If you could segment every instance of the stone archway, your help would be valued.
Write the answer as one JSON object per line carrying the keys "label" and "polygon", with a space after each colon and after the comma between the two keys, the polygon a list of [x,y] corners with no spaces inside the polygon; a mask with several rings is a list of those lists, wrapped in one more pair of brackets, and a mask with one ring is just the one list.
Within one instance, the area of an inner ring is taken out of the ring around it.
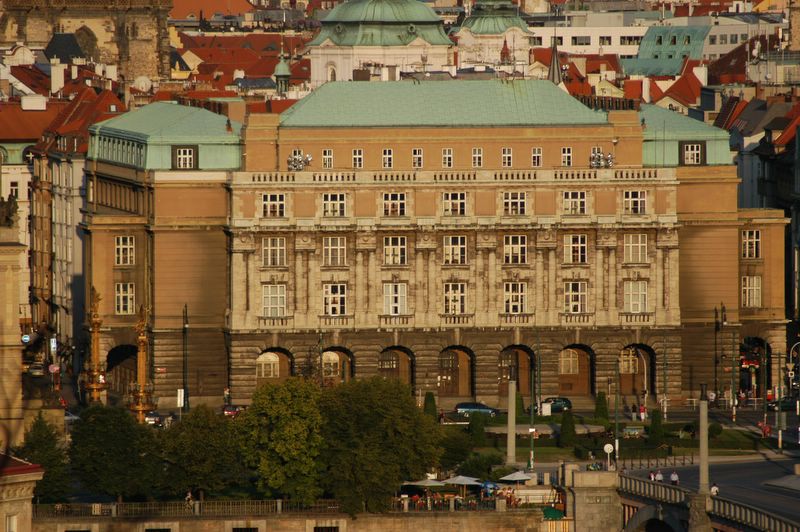
{"label": "stone archway", "polygon": [[323,386],[334,386],[344,383],[349,382],[354,376],[355,369],[354,364],[354,358],[352,352],[342,347],[331,347],[322,351],[321,356]]}
{"label": "stone archway", "polygon": [[278,348],[272,348],[263,350],[255,360],[255,366],[256,388],[267,383],[279,383],[284,381],[294,374],[294,363],[292,355],[284,349]]}
{"label": "stone archway", "polygon": [[531,379],[532,373],[531,368],[534,367],[535,354],[529,347],[521,345],[511,345],[502,350],[499,354],[498,361],[498,396],[501,401],[507,399],[508,395],[508,384],[511,379],[517,382],[517,389],[523,397],[530,397],[531,393]]}
{"label": "stone archway", "polygon": [[764,391],[770,389],[772,385],[772,377],[771,373],[772,355],[771,346],[761,337],[750,336],[744,338],[740,345],[739,362],[739,384],[738,389],[755,397],[764,397]]}
{"label": "stone archway", "polygon": [[415,374],[416,365],[414,356],[410,349],[400,346],[393,346],[385,349],[379,353],[378,360],[378,375],[384,378],[390,378],[397,379],[406,384],[414,386],[416,381]]}
{"label": "stone archway", "polygon": [[655,354],[652,348],[643,344],[628,344],[620,353],[620,393],[624,396],[634,396],[638,399],[648,395],[648,397],[655,393]]}
{"label": "stone archway", "polygon": [[437,383],[439,397],[464,398],[471,398],[474,394],[475,367],[474,360],[474,353],[466,347],[460,346],[451,346],[441,351],[438,358],[438,368]]}
{"label": "stone archway", "polygon": [[595,375],[594,353],[588,346],[575,344],[566,347],[559,353],[558,368],[558,389],[559,395],[568,397],[589,396],[594,393]]}
{"label": "stone archway", "polygon": [[656,508],[652,506],[645,506],[638,509],[628,522],[625,525],[624,532],[683,532],[684,528],[679,517],[673,513],[671,509]]}
{"label": "stone archway", "polygon": [[98,42],[97,38],[93,31],[84,25],[77,29],[74,33],[77,41],[87,60],[91,58],[99,59],[98,50],[97,46]]}

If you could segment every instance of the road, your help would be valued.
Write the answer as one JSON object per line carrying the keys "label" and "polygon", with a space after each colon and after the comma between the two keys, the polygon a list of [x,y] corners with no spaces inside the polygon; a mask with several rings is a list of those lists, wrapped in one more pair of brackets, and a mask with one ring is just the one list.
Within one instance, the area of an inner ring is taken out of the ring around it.
{"label": "road", "polygon": [[[793,464],[799,462],[795,460],[772,460],[766,459],[762,461],[731,464],[711,464],[710,469],[710,482],[719,485],[721,497],[753,506],[800,522],[800,493],[764,486],[763,482],[793,474]],[[697,466],[677,468],[682,486],[694,489],[698,488],[699,471]],[[644,470],[633,473],[637,476],[646,477],[649,471]],[[672,469],[662,470],[666,480]]]}

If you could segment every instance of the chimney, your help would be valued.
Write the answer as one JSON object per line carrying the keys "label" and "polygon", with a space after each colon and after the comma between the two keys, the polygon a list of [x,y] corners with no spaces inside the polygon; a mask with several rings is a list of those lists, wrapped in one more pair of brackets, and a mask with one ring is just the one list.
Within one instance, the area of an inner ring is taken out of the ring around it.
{"label": "chimney", "polygon": [[112,81],[118,81],[118,70],[117,65],[106,65],[105,70],[105,77]]}
{"label": "chimney", "polygon": [[94,70],[95,74],[100,78],[103,74],[104,65],[100,63],[96,63],[94,66]]}
{"label": "chimney", "polygon": [[59,58],[55,57],[51,59],[50,68],[50,94],[52,95],[56,94],[62,90],[65,84],[65,78],[64,74],[67,65],[61,64]]}
{"label": "chimney", "polygon": [[71,79],[73,80],[77,79],[78,75],[78,65],[73,63],[71,66]]}

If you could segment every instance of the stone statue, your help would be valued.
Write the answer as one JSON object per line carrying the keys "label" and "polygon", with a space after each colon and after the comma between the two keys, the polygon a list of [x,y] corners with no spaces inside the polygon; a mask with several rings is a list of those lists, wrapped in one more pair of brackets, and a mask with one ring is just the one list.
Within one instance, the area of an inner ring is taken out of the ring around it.
{"label": "stone statue", "polygon": [[16,197],[12,194],[9,194],[8,199],[4,200],[0,195],[0,227],[12,227],[16,226],[18,206]]}

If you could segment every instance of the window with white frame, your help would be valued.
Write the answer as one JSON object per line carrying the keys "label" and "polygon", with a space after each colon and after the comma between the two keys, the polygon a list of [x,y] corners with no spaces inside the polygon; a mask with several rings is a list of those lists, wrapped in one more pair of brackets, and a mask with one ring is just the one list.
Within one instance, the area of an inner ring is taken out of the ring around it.
{"label": "window with white frame", "polygon": [[466,192],[444,192],[442,198],[443,216],[462,216],[466,215]]}
{"label": "window with white frame", "polygon": [[323,169],[332,169],[334,165],[333,154],[333,149],[322,149],[322,163]]}
{"label": "window with white frame", "polygon": [[742,253],[741,257],[745,259],[756,259],[761,258],[761,237],[760,230],[742,230]]}
{"label": "window with white frame", "polygon": [[636,350],[631,348],[629,348],[622,351],[619,358],[620,374],[630,375],[631,374],[638,374],[638,358]]}
{"label": "window with white frame", "polygon": [[531,167],[537,168],[542,166],[542,147],[533,147],[531,150]]}
{"label": "window with white frame", "polygon": [[565,304],[564,311],[568,314],[574,314],[585,313],[587,310],[587,282],[583,281],[572,281],[564,283],[564,298]]}
{"label": "window with white frame", "polygon": [[342,236],[337,236],[335,237],[323,237],[323,266],[346,266],[346,237]]}
{"label": "window with white frame", "polygon": [[121,236],[115,236],[115,265],[120,266],[130,266],[135,264],[135,237],[131,235],[125,235]]}
{"label": "window with white frame", "polygon": [[511,147],[502,147],[501,154],[501,166],[504,168],[509,168],[513,167],[513,152]]}
{"label": "window with white frame", "polygon": [[285,217],[285,194],[281,193],[264,193],[262,196],[262,217]]}
{"label": "window with white frame", "polygon": [[393,169],[393,149],[383,149],[382,156],[382,169]]}
{"label": "window with white frame", "polygon": [[424,162],[423,152],[423,148],[412,148],[412,168],[419,169],[423,168]]}
{"label": "window with white frame", "polygon": [[453,315],[460,315],[466,313],[466,283],[460,282],[447,282],[443,284],[444,306],[444,314]]}
{"label": "window with white frame", "polygon": [[453,148],[442,148],[442,168],[453,168]]}
{"label": "window with white frame", "polygon": [[346,315],[347,308],[346,304],[347,292],[347,285],[339,283],[325,283],[323,286],[323,310],[325,315],[330,316],[339,316]]}
{"label": "window with white frame", "polygon": [[563,213],[566,215],[581,215],[586,214],[586,191],[563,191]]}
{"label": "window with white frame", "polygon": [[353,169],[362,169],[364,162],[364,156],[363,149],[352,149],[352,165]]}
{"label": "window with white frame", "polygon": [[466,236],[462,235],[450,235],[444,236],[443,257],[443,265],[461,265],[466,264],[466,255],[467,251]]}
{"label": "window with white frame", "polygon": [[527,235],[504,235],[504,264],[510,265],[513,264],[527,264]]}
{"label": "window with white frame", "polygon": [[20,191],[19,182],[17,181],[11,181],[10,184],[10,195],[18,199],[19,199],[20,195]]}
{"label": "window with white frame", "polygon": [[135,313],[135,287],[134,283],[115,283],[115,314],[122,315],[129,315]]}
{"label": "window with white frame", "polygon": [[15,513],[10,515],[6,515],[5,524],[5,532],[19,532],[18,525],[18,517]]}
{"label": "window with white frame", "polygon": [[286,241],[285,237],[277,237],[272,236],[268,237],[262,237],[262,267],[286,267]]}
{"label": "window with white frame", "polygon": [[473,147],[472,150],[472,168],[483,168],[483,149],[480,147]]}
{"label": "window with white frame", "polygon": [[526,305],[527,287],[527,283],[523,282],[504,282],[504,312],[507,314],[520,314],[525,313]]}
{"label": "window with white frame", "polygon": [[407,283],[383,283],[384,303],[384,314],[394,316],[407,314]]}
{"label": "window with white frame", "polygon": [[561,167],[571,167],[573,160],[572,147],[561,147]]}
{"label": "window with white frame", "polygon": [[291,152],[291,156],[292,158],[303,157],[303,153],[302,149],[298,148],[294,148]]}
{"label": "window with white frame", "polygon": [[383,216],[405,216],[406,212],[406,194],[402,192],[383,193]]}
{"label": "window with white frame", "polygon": [[511,216],[522,215],[526,215],[527,193],[525,192],[507,191],[503,193],[503,199],[504,215]]}
{"label": "window with white frame", "polygon": [[404,236],[386,236],[383,240],[384,262],[385,265],[407,265],[407,246],[406,248],[407,238]]}
{"label": "window with white frame", "polygon": [[339,353],[332,351],[327,351],[323,353],[323,378],[335,378],[340,376],[340,362]]}
{"label": "window with white frame", "polygon": [[268,352],[260,354],[256,361],[256,378],[277,378],[280,376],[279,365],[280,358],[276,353]]}
{"label": "window with white frame", "polygon": [[346,216],[346,194],[342,193],[323,193],[323,216],[328,217],[342,217]]}
{"label": "window with white frame", "polygon": [[579,374],[579,354],[577,350],[573,349],[564,349],[559,355],[559,374],[574,375]]}
{"label": "window with white frame", "polygon": [[286,302],[286,284],[266,284],[262,286],[262,317],[283,317],[287,315]]}
{"label": "window with white frame", "polygon": [[626,280],[623,285],[624,303],[624,312],[629,313],[647,313],[647,296],[648,282],[645,280]]}
{"label": "window with white frame", "polygon": [[762,280],[761,276],[742,276],[741,280],[742,294],[742,307],[749,308],[757,308],[762,306]]}
{"label": "window with white frame", "polygon": [[681,143],[682,151],[682,159],[683,165],[702,165],[704,157],[704,145],[701,143],[687,143]]}
{"label": "window with white frame", "polygon": [[623,193],[623,213],[629,215],[639,215],[646,214],[646,190],[625,190]]}
{"label": "window with white frame", "polygon": [[624,250],[623,257],[624,263],[647,263],[647,234],[643,233],[625,233],[623,239],[623,246]]}
{"label": "window with white frame", "polygon": [[175,168],[180,169],[194,169],[196,166],[195,151],[197,150],[193,147],[175,147],[174,152]]}
{"label": "window with white frame", "polygon": [[571,264],[587,264],[587,235],[583,234],[569,234],[564,236],[564,263]]}

